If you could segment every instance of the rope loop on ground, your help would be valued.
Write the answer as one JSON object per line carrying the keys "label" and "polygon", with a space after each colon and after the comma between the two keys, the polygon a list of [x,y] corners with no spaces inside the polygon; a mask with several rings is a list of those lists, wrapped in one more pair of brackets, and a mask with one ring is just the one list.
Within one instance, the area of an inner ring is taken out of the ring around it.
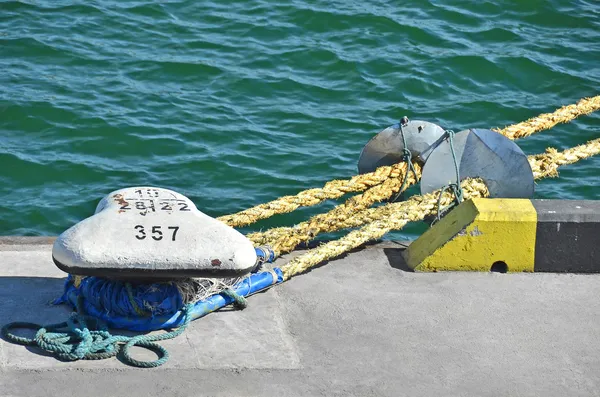
{"label": "rope loop on ground", "polygon": [[[170,358],[167,350],[155,342],[174,338],[182,333],[187,327],[192,318],[188,311],[192,308],[191,303],[182,309],[184,317],[184,324],[175,330],[161,334],[141,335],[131,337],[111,334],[106,325],[102,320],[83,314],[83,297],[79,296],[77,304],[77,312],[72,313],[66,322],[56,324],[42,325],[26,322],[14,322],[6,325],[0,330],[1,336],[14,343],[29,346],[35,346],[47,352],[64,361],[89,360],[96,360],[114,357],[121,353],[121,359],[127,364],[142,368],[153,368],[164,364]],[[156,360],[144,361],[135,359],[131,356],[130,351],[135,346],[142,347],[155,352],[158,356]],[[34,338],[21,337],[13,333],[14,329],[28,329],[36,331]]]}
{"label": "rope loop on ground", "polygon": [[[410,186],[420,181],[421,166],[412,163],[412,152],[407,148],[402,119],[400,129],[404,145],[403,156],[404,162],[390,166],[381,167],[372,173],[355,176],[349,180],[330,181],[321,189],[310,189],[293,196],[287,196],[238,213],[217,218],[231,226],[245,226],[275,214],[289,212],[301,206],[315,205],[325,200],[340,197],[349,192],[365,192],[351,198],[326,214],[320,214],[292,228],[277,228],[247,236],[258,245],[264,245],[259,252],[260,262],[271,261],[282,253],[291,251],[300,243],[314,238],[318,233],[338,230],[342,228],[363,226],[340,239],[324,244],[296,258],[281,268],[285,280],[374,239],[380,238],[390,231],[400,229],[409,222],[421,220],[436,213],[439,220],[443,206],[454,206],[466,199],[490,196],[487,187],[481,179],[468,179],[461,182],[458,164],[453,145],[454,131],[446,131],[455,165],[456,181],[438,191],[397,203],[392,202],[376,208],[370,208],[373,204],[397,197]],[[141,335],[131,337],[111,334],[103,321],[84,313],[84,296],[79,295],[76,310],[66,322],[46,325],[24,322],[13,322],[2,327],[0,333],[5,339],[18,344],[37,347],[67,361],[103,359],[119,355],[125,363],[142,368],[158,367],[168,360],[169,354],[166,349],[155,342],[174,338],[184,332],[192,318],[193,302],[181,308],[184,322],[178,329],[159,334]],[[498,131],[511,139],[527,136],[600,109],[600,96],[592,98],[584,98],[575,105],[566,106],[556,111]],[[549,148],[545,153],[528,157],[535,179],[556,176],[559,167],[600,153],[600,138],[561,152]],[[135,314],[146,317],[153,313],[144,311],[136,301],[131,284],[125,283],[126,295],[121,295],[122,285],[115,286],[111,295],[124,296],[123,300],[129,304]],[[142,362],[132,357],[130,351],[135,346],[146,348],[156,353],[159,358]],[[231,289],[220,292],[233,300],[235,308],[242,309],[248,306],[246,299]],[[37,331],[32,339],[12,333],[16,329],[28,329]],[[81,278],[75,277],[74,283],[82,283]]]}

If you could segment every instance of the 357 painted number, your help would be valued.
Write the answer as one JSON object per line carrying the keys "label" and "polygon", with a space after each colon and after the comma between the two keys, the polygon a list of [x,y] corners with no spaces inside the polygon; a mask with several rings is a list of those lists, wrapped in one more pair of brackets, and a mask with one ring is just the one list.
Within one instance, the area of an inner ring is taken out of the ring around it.
{"label": "357 painted number", "polygon": [[[143,225],[137,225],[133,228],[137,230],[137,234],[134,236],[139,240],[145,240],[149,233],[152,239],[158,241],[163,239],[163,230],[161,226],[151,226],[151,229],[147,231]],[[168,226],[166,230],[172,231],[171,237],[171,241],[176,241],[176,236],[180,226]],[[170,233],[169,232],[165,230],[166,233]]]}

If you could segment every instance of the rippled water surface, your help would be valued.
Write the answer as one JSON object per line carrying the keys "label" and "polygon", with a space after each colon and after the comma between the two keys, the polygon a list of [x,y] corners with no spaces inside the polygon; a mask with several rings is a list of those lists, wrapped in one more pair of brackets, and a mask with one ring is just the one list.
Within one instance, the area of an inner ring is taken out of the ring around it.
{"label": "rippled water surface", "polygon": [[[359,152],[372,135],[405,115],[442,124],[457,131],[468,127],[499,128],[600,92],[600,3],[591,0],[473,1],[392,1],[370,0],[215,1],[187,0],[158,2],[124,1],[0,1],[0,233],[4,235],[55,235],[92,213],[99,199],[112,190],[130,185],[155,185],[174,189],[190,197],[200,209],[212,216],[224,215],[337,178],[354,176]],[[536,187],[537,198],[600,198],[600,157],[563,168],[559,179],[541,181]],[[518,142],[526,153],[537,153],[549,146],[566,148],[600,136],[600,117],[594,114]],[[276,217],[254,226],[290,225],[333,205],[330,201],[318,207]],[[420,227],[414,226],[393,237],[414,237]]]}

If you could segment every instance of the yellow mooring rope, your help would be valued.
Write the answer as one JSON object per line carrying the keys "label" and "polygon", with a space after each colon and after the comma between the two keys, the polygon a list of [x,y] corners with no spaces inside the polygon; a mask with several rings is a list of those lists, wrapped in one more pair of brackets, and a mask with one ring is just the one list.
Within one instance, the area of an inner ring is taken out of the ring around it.
{"label": "yellow mooring rope", "polygon": [[[380,184],[370,188],[364,193],[351,197],[344,203],[326,213],[313,216],[309,220],[292,227],[285,227],[273,228],[261,233],[252,233],[246,236],[257,245],[270,245],[276,256],[292,251],[299,244],[310,240],[320,233],[330,231],[337,224],[374,204],[388,199],[399,191],[403,182],[403,178],[391,177]],[[421,171],[419,164],[414,164],[416,176],[412,173],[408,175],[405,186],[410,186],[419,182]],[[400,163],[398,169],[406,172],[406,163]]]}
{"label": "yellow mooring rope", "polygon": [[[355,176],[347,180],[335,180],[328,182],[321,188],[309,189],[292,196],[285,196],[234,214],[222,216],[217,219],[233,227],[242,227],[272,216],[293,211],[299,207],[316,205],[325,200],[339,198],[347,193],[367,191],[367,193],[350,198],[340,209],[336,208],[328,214],[317,216],[292,228],[275,228],[262,233],[252,233],[247,236],[257,245],[268,245],[273,246],[277,256],[290,251],[300,243],[310,240],[328,228],[321,229],[318,225],[327,225],[379,202],[384,201],[398,194],[406,173],[406,164],[401,163],[390,166],[381,167],[373,172]],[[496,131],[512,139],[522,138],[552,127],[559,123],[566,123],[580,116],[600,109],[600,96],[580,99],[576,104],[565,106],[551,113],[546,113],[523,122]],[[417,182],[411,174],[404,186],[407,188]],[[376,188],[372,191],[366,190]]]}
{"label": "yellow mooring rope", "polygon": [[400,178],[404,177],[406,165],[402,163],[391,166],[385,166],[379,168],[373,172],[355,176],[348,180],[333,180],[326,183],[323,188],[317,188],[305,190],[293,196],[284,196],[270,202],[258,205],[234,214],[222,216],[217,219],[233,227],[242,227],[270,217],[274,215],[291,212],[302,206],[313,206],[318,204],[325,200],[338,198],[348,193],[364,191],[369,188],[380,184],[390,178]]}
{"label": "yellow mooring rope", "polygon": [[[316,205],[325,200],[336,199],[347,193],[360,192],[377,185],[391,178],[403,179],[406,172],[406,166],[396,164],[392,166],[380,167],[376,171],[365,174],[355,176],[350,179],[342,180],[335,180],[328,182],[321,188],[309,189],[292,196],[284,196],[272,201],[229,215],[216,218],[232,227],[242,227],[270,217],[276,214],[282,214],[291,212],[298,208]],[[538,132],[551,128],[560,123],[566,123],[582,115],[591,113],[600,109],[600,95],[594,97],[581,99],[575,104],[562,107],[551,113],[542,114],[529,120],[500,129],[494,130],[510,139],[517,139],[526,137]],[[255,235],[256,243],[260,245],[261,237]],[[398,193],[397,191],[390,194],[385,200]],[[406,187],[411,186],[407,182]]]}
{"label": "yellow mooring rope", "polygon": [[[337,226],[358,212],[369,207],[375,203],[384,201],[399,193],[402,184],[403,176],[406,172],[406,167],[405,163],[393,165],[401,175],[391,176],[383,183],[370,188],[365,193],[350,198],[343,204],[324,214],[319,214],[293,227],[280,227],[270,229],[264,232],[253,233],[246,235],[256,245],[270,245],[277,256],[292,251],[298,244],[312,240],[320,233],[340,230]],[[554,126],[560,122],[567,122],[583,114],[587,114],[596,110],[600,109],[600,95],[592,98],[584,98],[576,104],[563,107],[552,113],[544,114],[524,122],[507,127],[497,132],[508,134],[510,139],[518,139]],[[409,187],[419,181],[410,174],[404,187]],[[416,171],[420,178],[420,168],[415,165]]]}
{"label": "yellow mooring rope", "polygon": [[[348,219],[344,227],[353,227],[358,226],[364,221],[371,221],[366,225],[337,240],[324,244],[317,248],[310,250],[281,267],[286,280],[311,268],[327,260],[334,258],[371,240],[380,238],[391,230],[398,230],[404,227],[409,222],[422,220],[426,217],[437,213],[438,205],[443,206],[451,205],[455,198],[450,192],[443,192],[440,199],[440,190],[421,196],[415,196],[403,202],[391,203],[377,208],[365,210],[365,216]],[[582,145],[559,152],[555,149],[547,149],[546,153],[530,156],[529,160],[535,179],[557,176],[557,168],[562,165],[571,164],[600,153],[600,138]],[[487,197],[489,192],[484,182],[479,179],[466,179],[461,184],[465,200],[480,197]]]}
{"label": "yellow mooring rope", "polygon": [[526,137],[540,131],[549,129],[560,123],[566,123],[580,116],[594,112],[600,109],[600,96],[594,96],[596,97],[584,98],[573,104],[562,107],[551,113],[542,114],[538,116],[517,124],[500,129],[492,129],[512,140]]}

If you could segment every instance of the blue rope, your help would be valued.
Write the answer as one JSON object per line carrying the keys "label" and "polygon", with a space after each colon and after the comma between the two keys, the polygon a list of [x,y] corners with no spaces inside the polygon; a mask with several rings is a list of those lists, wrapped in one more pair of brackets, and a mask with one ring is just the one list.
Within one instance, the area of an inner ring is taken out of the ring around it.
{"label": "blue rope", "polygon": [[[44,325],[26,322],[13,322],[2,327],[0,334],[7,340],[21,345],[34,346],[51,353],[57,358],[65,361],[106,359],[120,355],[121,360],[127,364],[143,368],[157,367],[165,363],[169,357],[168,350],[154,342],[175,338],[182,333],[194,317],[195,303],[184,305],[176,286],[172,283],[134,284],[94,277],[88,277],[83,280],[77,290],[75,310],[66,322]],[[179,312],[183,319],[181,325],[173,331],[152,335],[140,335],[132,337],[111,334],[108,330],[107,321],[86,314],[85,305],[94,312],[108,313],[112,316],[132,319],[166,315],[169,317]],[[158,359],[150,361],[135,360],[129,352],[134,345],[156,352]],[[232,299],[235,307],[241,310],[248,305],[244,296],[229,288],[220,294]],[[34,338],[21,337],[11,333],[15,329],[30,329],[36,331]],[[64,303],[69,299],[64,296],[55,303]],[[69,275],[65,288],[72,284],[73,280]]]}
{"label": "blue rope", "polygon": [[[112,280],[99,277],[85,277],[77,289],[77,294],[84,296],[87,311],[91,313],[89,307],[93,307],[102,312],[110,313],[115,316],[119,316],[136,318],[162,316],[170,316],[176,314],[184,305],[183,301],[176,285],[172,282],[154,283],[150,284],[142,283],[131,283],[118,280]],[[69,278],[65,287],[73,280]]]}

